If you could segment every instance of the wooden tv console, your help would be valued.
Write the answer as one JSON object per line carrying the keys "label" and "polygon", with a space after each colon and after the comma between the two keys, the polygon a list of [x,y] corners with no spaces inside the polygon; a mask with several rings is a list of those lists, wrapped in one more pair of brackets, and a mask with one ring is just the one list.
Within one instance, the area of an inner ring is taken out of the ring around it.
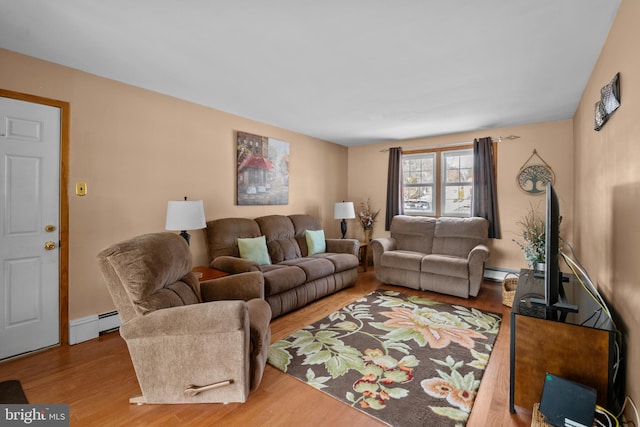
{"label": "wooden tv console", "polygon": [[[611,322],[604,321],[606,314],[596,314],[598,306],[582,287],[578,281],[572,280],[564,284],[568,302],[579,307],[579,312],[568,316],[565,322],[544,319],[545,307],[529,303],[529,298],[544,296],[544,279],[535,278],[531,270],[521,270],[511,313],[510,372],[510,411],[514,414],[516,405],[531,410],[536,402],[540,402],[546,372],[595,388],[597,392],[597,402],[604,407],[612,407],[614,403],[613,376],[614,364],[617,359],[615,345],[615,334]],[[599,318],[598,327],[594,326]]]}

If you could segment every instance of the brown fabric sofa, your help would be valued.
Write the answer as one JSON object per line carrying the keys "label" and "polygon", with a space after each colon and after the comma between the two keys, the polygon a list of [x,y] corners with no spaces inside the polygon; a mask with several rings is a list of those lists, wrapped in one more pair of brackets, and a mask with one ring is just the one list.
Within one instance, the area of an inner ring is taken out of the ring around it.
{"label": "brown fabric sofa", "polygon": [[427,290],[462,297],[477,296],[484,274],[484,264],[489,257],[488,240],[488,221],[482,217],[460,218],[445,217],[437,218],[398,215],[393,218],[390,229],[390,237],[373,239],[370,245],[372,250],[376,276],[381,282],[399,285],[422,290]]}
{"label": "brown fabric sofa", "polygon": [[131,399],[131,403],[177,403],[244,402],[250,390],[255,390],[261,382],[271,336],[270,326],[271,310],[263,298],[263,276],[256,272],[199,282],[193,272],[191,253],[184,239],[176,234],[166,232],[142,235],[111,246],[98,253],[97,261],[122,322],[119,332],[127,344],[143,396]]}
{"label": "brown fabric sofa", "polygon": [[[325,239],[326,251],[310,255],[305,230],[322,230],[318,220],[311,215],[273,215],[260,217],[255,219],[241,218],[226,218],[207,221],[206,235],[209,259],[211,267],[234,274],[253,271],[258,271],[263,274],[265,286],[265,298],[271,307],[274,318],[306,305],[311,302],[355,284],[357,277],[359,241],[352,239]],[[241,257],[238,239],[258,238],[265,235],[269,264],[263,264]]]}

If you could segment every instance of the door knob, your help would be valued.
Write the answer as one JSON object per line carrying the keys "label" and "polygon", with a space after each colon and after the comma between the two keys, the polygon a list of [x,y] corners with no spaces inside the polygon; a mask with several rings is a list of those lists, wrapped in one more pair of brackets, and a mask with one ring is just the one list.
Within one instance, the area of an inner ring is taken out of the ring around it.
{"label": "door knob", "polygon": [[51,250],[55,249],[56,245],[55,242],[51,241],[47,241],[44,245],[44,248],[47,250]]}

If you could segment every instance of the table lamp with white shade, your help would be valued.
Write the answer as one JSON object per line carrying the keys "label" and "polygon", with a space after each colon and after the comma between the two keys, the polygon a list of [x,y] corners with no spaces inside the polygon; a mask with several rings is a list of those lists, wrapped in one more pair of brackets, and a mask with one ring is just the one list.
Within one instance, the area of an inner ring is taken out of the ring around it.
{"label": "table lamp with white shade", "polygon": [[353,202],[346,202],[341,202],[335,203],[334,212],[334,219],[341,219],[341,225],[342,239],[345,239],[347,231],[347,226],[346,219],[352,219],[356,217]]}
{"label": "table lamp with white shade", "polygon": [[206,228],[206,223],[202,200],[188,200],[185,196],[183,201],[168,201],[165,229],[172,231],[181,231],[180,235],[186,240],[188,245],[190,241],[190,236],[186,230],[196,230]]}

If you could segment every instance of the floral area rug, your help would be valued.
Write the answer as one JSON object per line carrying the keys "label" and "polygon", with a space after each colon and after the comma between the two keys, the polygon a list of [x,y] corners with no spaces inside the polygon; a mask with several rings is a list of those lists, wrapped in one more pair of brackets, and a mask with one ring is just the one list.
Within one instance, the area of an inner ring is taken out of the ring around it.
{"label": "floral area rug", "polygon": [[407,295],[391,291],[378,290],[363,298],[271,345],[268,360],[269,364],[342,401],[392,426],[464,426],[469,415],[500,326],[501,316],[471,308],[439,302],[430,298]]}

